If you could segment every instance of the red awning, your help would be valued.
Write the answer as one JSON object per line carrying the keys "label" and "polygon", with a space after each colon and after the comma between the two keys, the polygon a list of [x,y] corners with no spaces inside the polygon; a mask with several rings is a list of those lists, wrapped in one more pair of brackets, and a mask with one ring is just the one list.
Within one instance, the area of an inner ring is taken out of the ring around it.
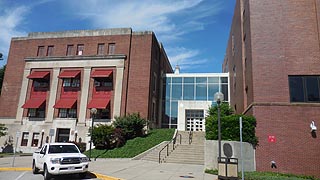
{"label": "red awning", "polygon": [[76,102],[78,100],[74,99],[61,99],[52,107],[57,108],[72,108],[72,107]]}
{"label": "red awning", "polygon": [[80,72],[80,70],[68,70],[61,72],[59,76],[57,77],[62,78],[75,78]]}
{"label": "red awning", "polygon": [[51,73],[48,71],[36,71],[32,72],[28,77],[27,75],[27,78],[32,79],[43,79],[44,78],[49,74]]}
{"label": "red awning", "polygon": [[110,70],[96,70],[91,73],[91,77],[95,78],[96,76],[96,78],[99,77],[109,77],[112,73],[114,71]]}
{"label": "red awning", "polygon": [[29,99],[22,107],[23,108],[38,108],[47,100],[44,98],[31,98],[33,99]]}
{"label": "red awning", "polygon": [[88,105],[87,108],[91,109],[90,108],[105,109],[109,103],[110,101],[110,99],[109,98],[106,98],[102,99],[92,99]]}

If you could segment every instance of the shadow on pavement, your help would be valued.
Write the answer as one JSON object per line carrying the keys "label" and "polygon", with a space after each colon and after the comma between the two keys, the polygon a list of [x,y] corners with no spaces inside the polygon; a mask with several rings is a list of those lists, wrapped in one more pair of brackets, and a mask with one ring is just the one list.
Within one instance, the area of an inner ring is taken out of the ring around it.
{"label": "shadow on pavement", "polygon": [[87,177],[82,178],[78,175],[77,174],[65,175],[54,176],[52,179],[57,180],[66,180],[66,179],[70,180],[89,179],[96,179],[97,177],[96,175],[90,172],[88,172],[86,176]]}

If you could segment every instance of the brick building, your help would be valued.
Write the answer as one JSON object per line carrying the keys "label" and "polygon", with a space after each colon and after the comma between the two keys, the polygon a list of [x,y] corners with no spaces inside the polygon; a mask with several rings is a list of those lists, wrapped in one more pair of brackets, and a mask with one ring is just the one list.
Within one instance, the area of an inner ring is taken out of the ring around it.
{"label": "brick building", "polygon": [[[222,71],[230,73],[230,103],[237,113],[256,116],[257,122],[256,133],[259,139],[259,145],[256,149],[256,170],[261,171],[270,171],[320,176],[320,139],[317,131],[311,132],[311,125],[313,121],[319,130],[320,120],[320,94],[319,90],[320,78],[320,34],[319,30],[320,22],[320,0],[270,0],[266,1],[250,0],[237,0],[230,34]],[[277,169],[271,168],[271,161],[276,161]]]}
{"label": "brick building", "polygon": [[18,151],[31,152],[39,146],[41,139],[49,141],[49,130],[54,128],[54,135],[51,141],[72,141],[76,139],[88,142],[89,138],[87,133],[91,123],[90,108],[98,109],[95,123],[110,123],[117,116],[122,116],[129,113],[139,112],[142,117],[148,119],[151,127],[160,127],[162,114],[161,97],[162,75],[166,73],[172,73],[172,69],[162,45],[158,42],[153,32],[134,32],[129,28],[122,29],[88,30],[57,32],[31,33],[26,37],[12,38],[0,101],[0,119],[9,129],[10,136],[15,139],[17,130],[22,133],[18,142]]}

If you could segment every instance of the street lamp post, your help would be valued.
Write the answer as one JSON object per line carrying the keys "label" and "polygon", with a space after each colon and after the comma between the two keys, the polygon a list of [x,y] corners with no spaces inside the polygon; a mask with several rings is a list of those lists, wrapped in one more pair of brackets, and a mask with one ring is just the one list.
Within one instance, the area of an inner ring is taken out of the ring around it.
{"label": "street lamp post", "polygon": [[218,164],[221,160],[221,130],[220,115],[220,105],[223,100],[224,100],[224,96],[223,93],[219,92],[218,92],[214,94],[214,100],[217,104],[218,112],[218,154],[219,152],[218,159]]}
{"label": "street lamp post", "polygon": [[92,120],[91,128],[90,137],[90,144],[89,157],[89,161],[91,161],[91,157],[92,145],[92,135],[93,133],[94,119],[97,112],[97,109],[95,108],[93,108],[89,111],[91,112]]}
{"label": "street lamp post", "polygon": [[42,129],[41,134],[41,135],[40,147],[42,147],[43,140],[44,134],[44,129]]}
{"label": "street lamp post", "polygon": [[77,140],[78,132],[76,129],[74,133],[75,133],[75,140],[74,140],[76,144]]}

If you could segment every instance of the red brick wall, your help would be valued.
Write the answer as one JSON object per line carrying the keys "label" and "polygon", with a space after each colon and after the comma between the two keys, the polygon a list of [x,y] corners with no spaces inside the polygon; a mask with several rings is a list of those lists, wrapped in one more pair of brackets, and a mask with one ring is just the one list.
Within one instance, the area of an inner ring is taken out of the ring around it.
{"label": "red brick wall", "polygon": [[[317,125],[320,124],[320,103],[310,104],[305,103],[299,104],[290,103],[288,81],[288,75],[320,75],[320,51],[319,30],[320,0],[313,1],[293,0],[270,0],[266,1],[244,0],[237,0],[224,66],[228,63],[228,70],[230,73],[230,82],[231,106],[237,105],[237,113],[253,114],[257,120],[257,127],[256,131],[260,142],[256,152],[257,171],[275,171],[269,167],[271,159],[277,162],[278,167],[277,172],[313,175],[320,177],[319,144],[319,137],[313,138],[310,132],[310,124],[313,119]],[[236,81],[237,89],[233,91],[233,75],[232,68],[236,64]],[[268,143],[268,135],[275,135],[277,139],[277,143]],[[233,58],[231,44],[232,34],[234,34],[235,50],[235,55]],[[247,92],[237,88],[239,84],[243,84],[244,90],[248,85]],[[243,51],[243,57],[237,50]],[[246,34],[246,40],[243,42],[244,34]],[[245,13],[239,8],[244,7]],[[245,111],[248,106],[253,108]],[[239,29],[243,26],[242,33]],[[241,23],[242,14],[244,17]],[[246,97],[247,105],[245,102]]]}
{"label": "red brick wall", "polygon": [[133,35],[132,39],[131,52],[128,81],[128,89],[127,104],[126,113],[130,113],[139,112],[141,116],[147,118],[148,116],[148,108],[149,92],[150,76],[151,56],[152,34],[145,34],[143,35]]}
{"label": "red brick wall", "polygon": [[[310,131],[310,124],[313,119],[319,128],[320,122],[319,118],[320,116],[320,106],[315,107],[306,105],[304,106],[255,106],[253,109],[253,113],[257,120],[257,126],[256,131],[259,138],[259,145],[256,150],[256,163],[258,171],[268,171],[288,173],[314,175],[320,177],[320,152],[319,133],[317,133],[318,138],[313,138]],[[268,142],[268,135],[272,135],[276,137],[276,142],[274,143]],[[277,165],[277,169],[272,169],[270,163],[273,159]]]}

